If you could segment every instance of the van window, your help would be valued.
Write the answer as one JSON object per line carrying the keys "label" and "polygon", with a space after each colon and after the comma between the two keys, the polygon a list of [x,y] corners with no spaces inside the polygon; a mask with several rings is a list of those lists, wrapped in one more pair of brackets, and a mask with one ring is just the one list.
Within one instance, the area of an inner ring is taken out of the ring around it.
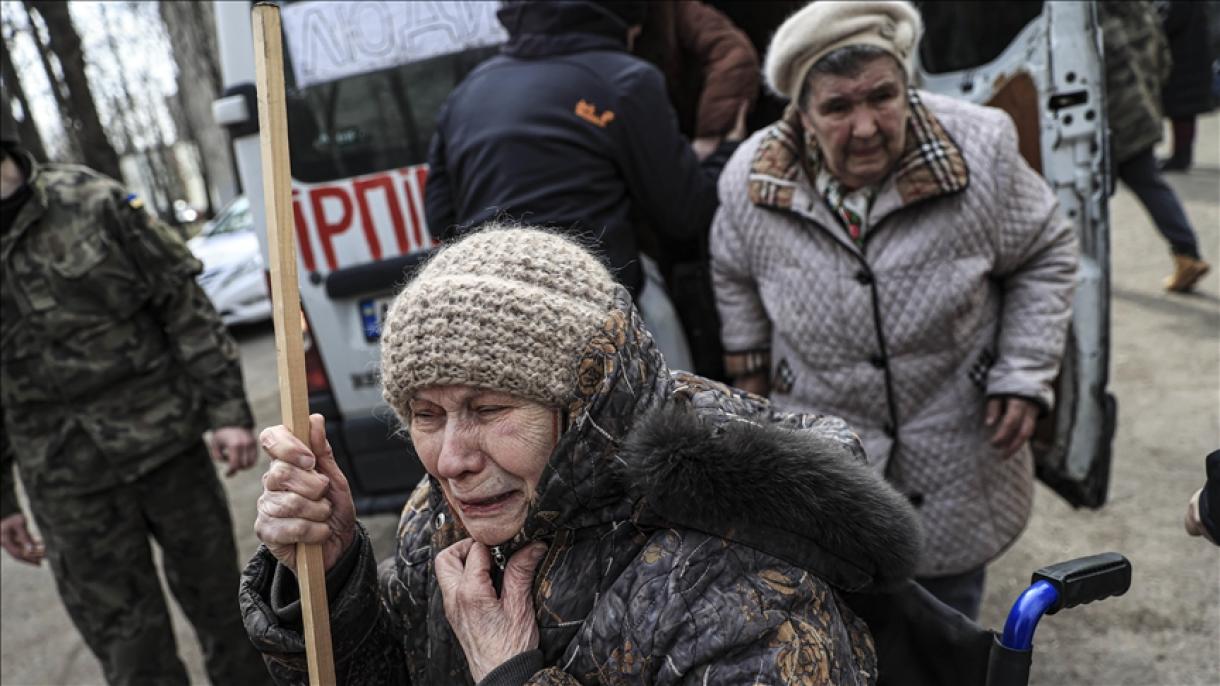
{"label": "van window", "polygon": [[920,63],[924,71],[931,74],[959,71],[980,67],[997,58],[1029,23],[1041,14],[1044,2],[1018,1],[998,3],[965,1],[951,2],[924,1],[916,3],[925,23],[925,33],[919,48]]}
{"label": "van window", "polygon": [[400,66],[301,88],[292,83],[292,69],[286,69],[287,111],[293,178],[306,183],[322,182],[424,163],[435,126],[436,114],[450,92],[475,66],[498,51],[498,46],[486,46],[439,56]]}

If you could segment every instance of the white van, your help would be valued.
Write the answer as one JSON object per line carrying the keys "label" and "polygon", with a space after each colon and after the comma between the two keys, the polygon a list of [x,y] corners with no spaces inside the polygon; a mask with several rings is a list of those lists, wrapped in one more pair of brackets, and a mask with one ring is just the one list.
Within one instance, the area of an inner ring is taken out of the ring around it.
{"label": "white van", "polygon": [[[388,299],[434,242],[424,219],[425,162],[435,114],[453,87],[507,37],[495,17],[498,2],[430,0],[413,2],[300,0],[281,3],[285,40],[289,137],[302,305],[310,328],[307,367],[311,409],[327,416],[329,436],[363,513],[398,509],[421,475],[380,396],[377,374],[378,335]],[[1022,151],[1053,185],[1068,216],[1077,224],[1085,254],[1067,360],[1059,385],[1060,408],[1035,438],[1040,476],[1076,505],[1100,506],[1105,499],[1114,403],[1105,391],[1108,360],[1108,266],[1107,173],[1100,40],[1092,3],[1040,2],[988,3],[927,3],[928,35],[923,44],[921,75],[925,88],[999,106],[1013,114],[1022,136]],[[249,1],[214,2],[226,95],[213,106],[218,121],[230,129],[239,172],[266,249]]]}

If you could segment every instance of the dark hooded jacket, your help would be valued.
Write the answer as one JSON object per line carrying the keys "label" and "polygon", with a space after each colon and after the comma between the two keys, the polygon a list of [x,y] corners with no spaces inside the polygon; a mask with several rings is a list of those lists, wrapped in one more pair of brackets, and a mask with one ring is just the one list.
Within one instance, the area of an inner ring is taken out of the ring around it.
{"label": "dark hooded jacket", "polygon": [[1220,11],[1216,6],[1209,7],[1204,3],[1178,0],[1172,2],[1158,3],[1158,8],[1163,12],[1162,23],[1172,60],[1172,66],[1168,78],[1161,91],[1164,115],[1171,118],[1186,118],[1211,111],[1215,105],[1212,90],[1213,56],[1209,39],[1208,11]]}
{"label": "dark hooded jacket", "polygon": [[591,237],[616,278],[637,296],[643,280],[638,256],[641,245],[685,243],[705,236],[716,207],[715,177],[736,145],[728,143],[701,165],[681,134],[659,70],[626,51],[627,21],[600,3],[580,1],[563,2],[507,2],[497,15],[511,37],[500,54],[482,63],[453,91],[440,111],[429,153],[429,178],[425,190],[427,222],[442,239],[460,235],[490,220],[505,217],[531,225],[555,227],[576,236]]}
{"label": "dark hooded jacket", "polygon": [[[777,412],[764,400],[685,373],[669,374],[623,289],[605,323],[584,349],[564,432],[540,480],[537,499],[520,534],[500,548],[506,557],[535,539],[550,546],[532,584],[541,646],[509,662],[533,664],[515,683],[546,684],[792,683],[853,685],[875,683],[878,672],[873,639],[837,591],[888,586],[910,574],[919,544],[914,515],[908,503],[864,466],[861,444],[840,419]],[[435,555],[466,536],[433,480],[424,480],[404,509],[396,553],[377,570],[368,536],[360,532],[347,579],[328,579],[336,671],[342,684],[471,684],[464,653],[448,625],[433,570]],[[279,683],[305,683],[305,654],[299,624],[283,619],[291,608],[276,581],[291,577],[263,547],[245,569],[239,598],[248,631]]]}

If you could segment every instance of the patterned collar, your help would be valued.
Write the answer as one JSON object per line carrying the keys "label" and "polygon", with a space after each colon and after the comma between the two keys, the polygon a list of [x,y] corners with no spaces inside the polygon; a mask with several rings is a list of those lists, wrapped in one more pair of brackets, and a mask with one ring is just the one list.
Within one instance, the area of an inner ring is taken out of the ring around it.
{"label": "patterned collar", "polygon": [[[967,187],[969,180],[969,172],[962,152],[930,110],[926,107],[915,89],[908,89],[909,113],[904,151],[891,175],[904,206],[929,198],[955,193]],[[814,138],[805,134],[796,106],[789,105],[781,119],[767,129],[752,161],[748,184],[749,198],[755,205],[787,210],[791,208],[794,191],[799,184],[813,185],[822,169],[822,157]]]}
{"label": "patterned collar", "polygon": [[858,245],[862,244],[864,236],[868,229],[871,209],[879,191],[879,186],[872,185],[848,191],[830,172],[826,166],[822,166],[817,173],[814,182],[815,188],[830,208],[842,221],[851,239]]}

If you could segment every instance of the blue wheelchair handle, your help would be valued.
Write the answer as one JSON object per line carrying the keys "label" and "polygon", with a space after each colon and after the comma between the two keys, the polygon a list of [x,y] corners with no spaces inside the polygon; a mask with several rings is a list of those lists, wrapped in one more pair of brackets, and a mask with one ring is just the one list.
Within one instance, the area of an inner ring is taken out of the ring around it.
{"label": "blue wheelchair handle", "polygon": [[1003,646],[1012,650],[1031,651],[1033,638],[1038,622],[1046,612],[1059,602],[1059,592],[1051,582],[1044,580],[1038,580],[1025,590],[1014,603],[1007,618],[1000,641]]}

